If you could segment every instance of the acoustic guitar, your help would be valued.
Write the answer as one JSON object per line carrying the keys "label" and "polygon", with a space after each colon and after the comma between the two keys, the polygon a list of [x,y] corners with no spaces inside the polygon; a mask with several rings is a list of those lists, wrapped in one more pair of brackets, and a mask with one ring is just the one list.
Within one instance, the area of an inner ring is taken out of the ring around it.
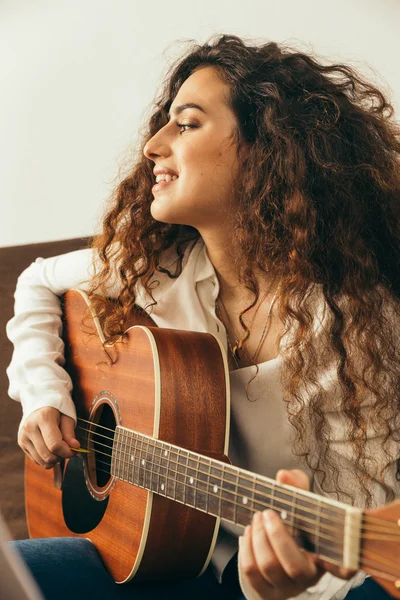
{"label": "acoustic guitar", "polygon": [[[30,537],[81,536],[93,542],[110,574],[116,583],[195,577],[204,572],[213,553],[221,518],[243,526],[249,524],[255,511],[271,508],[276,510],[289,528],[302,533],[308,549],[334,564],[367,572],[394,597],[400,599],[400,500],[374,510],[364,510],[277,482],[264,476],[231,465],[227,457],[230,413],[229,373],[226,354],[219,340],[211,334],[159,328],[143,310],[138,308],[120,341],[112,347],[105,345],[100,321],[84,292],[70,289],[62,298],[66,368],[73,381],[73,397],[77,411],[77,436],[85,452],[63,461],[51,470],[46,470],[27,459],[25,466],[26,512]],[[81,321],[87,310],[91,318]]]}

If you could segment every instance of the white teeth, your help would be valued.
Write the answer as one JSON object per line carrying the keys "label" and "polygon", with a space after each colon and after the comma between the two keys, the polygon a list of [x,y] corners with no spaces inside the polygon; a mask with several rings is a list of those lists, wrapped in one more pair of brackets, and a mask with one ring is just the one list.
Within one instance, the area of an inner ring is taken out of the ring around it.
{"label": "white teeth", "polygon": [[160,174],[156,176],[156,182],[164,181],[164,180],[168,182],[170,181],[174,181],[178,178],[177,177],[176,175],[164,174]]}

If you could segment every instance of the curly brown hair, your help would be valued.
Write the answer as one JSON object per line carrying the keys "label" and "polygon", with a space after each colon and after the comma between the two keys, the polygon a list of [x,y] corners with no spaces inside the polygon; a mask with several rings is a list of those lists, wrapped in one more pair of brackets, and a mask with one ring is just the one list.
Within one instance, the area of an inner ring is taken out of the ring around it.
{"label": "curly brown hair", "polygon": [[[156,270],[176,279],[182,271],[182,260],[189,242],[201,236],[194,227],[157,222],[150,213],[154,180],[151,161],[142,153],[146,144],[168,121],[168,110],[183,82],[199,67],[212,66],[229,86],[228,105],[237,117],[237,128],[234,133],[241,175],[235,187],[235,240],[241,251],[241,263],[235,266],[245,287],[254,293],[254,301],[240,314],[241,325],[249,335],[241,316],[258,302],[259,291],[253,267],[282,276],[278,313],[286,332],[295,332],[291,344],[283,350],[282,383],[288,416],[294,431],[293,450],[320,480],[321,490],[354,500],[354,490],[343,488],[340,482],[340,460],[333,446],[325,411],[336,409],[328,404],[326,390],[318,381],[318,370],[328,354],[335,358],[337,380],[341,394],[337,405],[353,453],[351,460],[367,507],[373,503],[370,484],[377,481],[390,501],[396,492],[383,478],[393,459],[387,448],[390,441],[397,440],[400,431],[398,338],[394,324],[399,323],[400,265],[400,130],[392,118],[394,110],[384,94],[351,67],[343,64],[322,65],[321,60],[274,41],[255,46],[234,35],[220,34],[200,45],[193,42],[186,54],[171,67],[141,141],[135,164],[113,191],[102,225],[102,232],[91,242],[97,256],[89,296],[98,316],[103,319],[104,342],[111,346],[122,338],[136,299],[136,285],[139,281],[155,303],[150,282]],[[385,463],[373,477],[371,473],[371,453],[366,450],[367,433],[372,423],[381,432]],[[323,349],[315,347],[315,309],[313,289],[322,294],[329,320]],[[116,276],[121,286],[112,311],[107,310],[108,282]],[[161,266],[161,254],[170,248],[175,249],[177,258],[174,272]],[[307,403],[303,392],[313,390]]]}

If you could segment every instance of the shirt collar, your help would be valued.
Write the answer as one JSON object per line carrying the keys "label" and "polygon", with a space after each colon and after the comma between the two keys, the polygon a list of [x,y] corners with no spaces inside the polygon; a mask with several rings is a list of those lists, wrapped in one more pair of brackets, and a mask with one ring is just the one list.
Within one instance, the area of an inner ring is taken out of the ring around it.
{"label": "shirt collar", "polygon": [[193,248],[189,258],[193,260],[194,268],[194,282],[197,283],[211,278],[214,283],[217,284],[217,278],[215,270],[213,265],[208,255],[206,246],[203,239],[200,236]]}

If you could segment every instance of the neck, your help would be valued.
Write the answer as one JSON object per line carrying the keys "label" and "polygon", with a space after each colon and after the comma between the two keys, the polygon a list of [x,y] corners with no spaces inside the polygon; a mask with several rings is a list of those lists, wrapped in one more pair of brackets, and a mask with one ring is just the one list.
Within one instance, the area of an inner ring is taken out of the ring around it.
{"label": "neck", "polygon": [[[239,274],[240,268],[240,261],[237,255],[232,254],[232,237],[226,238],[207,235],[203,238],[206,248],[207,254],[214,268],[219,284],[219,295],[225,304],[243,304],[243,306],[247,306],[252,303],[254,297],[252,293],[244,287]],[[278,282],[279,278],[268,274],[256,267],[253,273],[258,284],[260,296],[269,292],[274,293]]]}

